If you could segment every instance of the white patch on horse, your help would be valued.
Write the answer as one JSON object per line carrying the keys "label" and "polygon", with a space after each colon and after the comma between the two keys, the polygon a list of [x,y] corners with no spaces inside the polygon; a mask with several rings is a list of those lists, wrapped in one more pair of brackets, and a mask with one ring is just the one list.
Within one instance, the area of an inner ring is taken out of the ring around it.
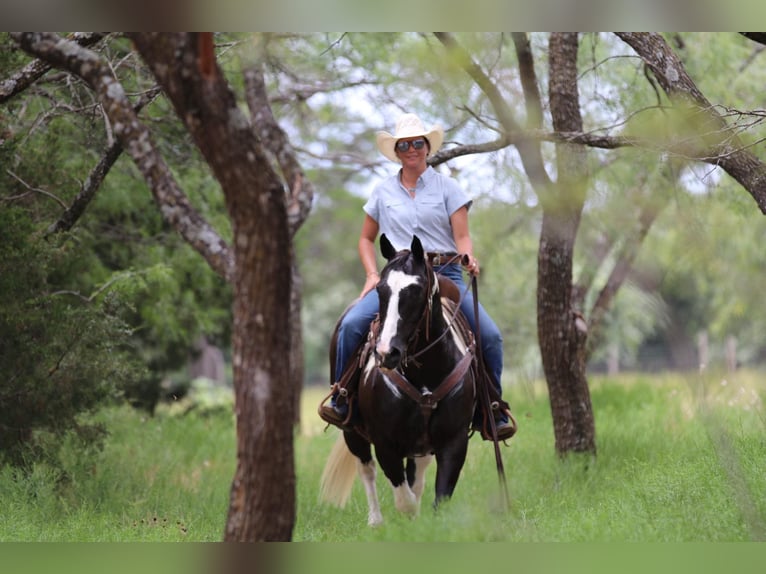
{"label": "white patch on horse", "polygon": [[374,354],[370,354],[368,357],[363,369],[363,380],[368,379],[373,369],[376,366]]}
{"label": "white patch on horse", "polygon": [[455,320],[453,317],[453,311],[450,310],[447,305],[442,305],[442,313],[445,320],[450,327],[450,331],[453,339],[459,350],[464,355],[468,349],[467,343],[457,329],[455,325]]}
{"label": "white patch on horse", "polygon": [[385,371],[381,370],[381,374],[384,382],[388,388],[392,395],[399,399],[402,398],[402,395],[396,384],[388,376]]}
{"label": "white patch on horse", "polygon": [[385,355],[390,352],[391,342],[395,335],[400,317],[399,312],[399,301],[402,290],[409,286],[419,282],[419,278],[413,275],[409,275],[397,270],[389,272],[387,279],[387,284],[391,290],[391,294],[386,311],[386,320],[382,326],[381,331],[377,345],[377,350],[380,355]]}
{"label": "white patch on horse", "polygon": [[393,488],[395,504],[396,509],[404,514],[408,514],[413,516],[418,514],[420,505],[418,500],[415,494],[410,487],[406,480],[400,485]]}
{"label": "white patch on horse", "polygon": [[[380,371],[383,380],[391,393],[397,398],[402,398],[402,395],[394,382],[387,376],[383,370]],[[368,380],[373,370],[376,366],[374,355],[370,354],[364,366],[362,380]]]}
{"label": "white patch on horse", "polygon": [[364,486],[365,491],[368,503],[368,526],[376,526],[381,524],[383,520],[377,495],[376,486],[376,467],[374,459],[370,460],[367,464],[363,464],[360,460],[357,459],[357,468],[359,476]]}
{"label": "white patch on horse", "polygon": [[413,481],[412,490],[415,495],[418,505],[420,505],[420,501],[424,490],[425,480],[425,473],[427,468],[434,458],[431,454],[414,458],[416,467],[414,482]]}

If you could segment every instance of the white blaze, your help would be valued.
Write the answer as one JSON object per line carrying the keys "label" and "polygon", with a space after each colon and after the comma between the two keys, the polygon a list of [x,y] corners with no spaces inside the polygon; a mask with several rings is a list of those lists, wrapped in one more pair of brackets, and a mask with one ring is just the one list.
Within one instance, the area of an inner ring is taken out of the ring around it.
{"label": "white blaze", "polygon": [[382,355],[387,354],[390,350],[391,342],[396,333],[397,327],[399,320],[399,303],[401,291],[411,285],[418,283],[418,278],[412,275],[408,275],[400,271],[393,271],[388,274],[387,284],[391,290],[391,294],[386,311],[386,319],[381,331],[377,348],[378,352]]}

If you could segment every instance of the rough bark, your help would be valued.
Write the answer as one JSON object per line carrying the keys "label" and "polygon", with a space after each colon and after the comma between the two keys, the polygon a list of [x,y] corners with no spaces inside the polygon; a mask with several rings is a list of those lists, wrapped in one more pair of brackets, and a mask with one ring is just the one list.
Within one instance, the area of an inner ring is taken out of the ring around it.
{"label": "rough bark", "polygon": [[616,33],[620,38],[633,48],[646,64],[674,105],[683,111],[689,109],[696,118],[704,118],[704,123],[696,119],[698,136],[691,146],[688,142],[678,152],[691,158],[721,167],[750,193],[761,211],[766,215],[766,165],[755,156],[741,141],[699,89],[688,74],[680,59],[659,33]]}
{"label": "rough bark", "polygon": [[[287,193],[287,208],[289,232],[291,239],[309,215],[314,195],[313,184],[306,178],[293,147],[288,137],[275,118],[268,98],[262,66],[260,62],[244,70],[246,99],[253,119],[253,126],[261,141],[276,159],[285,180],[289,183]],[[302,332],[302,278],[294,256],[290,256],[293,262],[292,271],[292,287],[290,295],[290,347],[291,351],[289,380],[292,386],[294,409],[294,424],[300,424],[300,391],[305,374],[303,355],[304,350]]]}
{"label": "rough bark", "polygon": [[291,290],[291,254],[284,186],[271,164],[248,119],[242,112],[215,59],[212,34],[131,34],[134,43],[172,103],[222,187],[233,228],[235,253],[233,359],[237,423],[237,468],[231,489],[229,513],[224,537],[226,541],[285,541],[291,539],[295,520],[295,476],[292,435],[294,415],[293,387],[288,376],[290,370],[289,299],[283,296]]}
{"label": "rough bark", "polygon": [[[572,296],[574,247],[584,202],[587,176],[583,148],[571,144],[561,143],[556,145],[558,181],[540,196],[543,208],[543,218],[538,255],[538,278],[537,301],[538,334],[544,371],[549,391],[554,428],[555,447],[560,456],[572,452],[596,453],[595,426],[586,373],[585,354],[587,338],[587,328],[580,312],[575,308]],[[549,98],[554,130],[559,131],[582,131],[582,125],[577,88],[577,59],[578,41],[577,34],[553,33],[549,42],[550,72]]]}
{"label": "rough bark", "polygon": [[[291,240],[309,215],[313,201],[314,189],[312,182],[306,177],[287,134],[278,123],[273,113],[266,87],[262,63],[259,61],[244,70],[246,100],[253,120],[253,127],[260,140],[275,159],[287,184],[287,222]],[[304,350],[302,332],[302,293],[303,281],[294,256],[291,254],[292,268],[292,280],[290,296],[290,365],[289,380],[292,386],[295,424],[300,423],[300,391],[305,374],[304,367]],[[330,91],[333,86],[325,86],[326,91]],[[308,97],[307,93],[295,97]],[[290,247],[292,253],[292,241]]]}

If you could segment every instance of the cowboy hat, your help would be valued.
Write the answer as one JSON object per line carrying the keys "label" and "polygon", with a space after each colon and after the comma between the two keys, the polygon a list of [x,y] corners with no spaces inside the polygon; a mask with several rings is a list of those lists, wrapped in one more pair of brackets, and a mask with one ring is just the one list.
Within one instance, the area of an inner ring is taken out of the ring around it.
{"label": "cowboy hat", "polygon": [[378,148],[383,155],[394,162],[401,163],[395,152],[395,145],[398,140],[408,138],[422,136],[426,138],[430,145],[429,155],[435,153],[442,145],[444,138],[444,129],[437,125],[432,126],[431,130],[426,130],[425,126],[417,115],[410,113],[406,113],[399,118],[396,124],[394,134],[383,131],[376,132],[376,141]]}

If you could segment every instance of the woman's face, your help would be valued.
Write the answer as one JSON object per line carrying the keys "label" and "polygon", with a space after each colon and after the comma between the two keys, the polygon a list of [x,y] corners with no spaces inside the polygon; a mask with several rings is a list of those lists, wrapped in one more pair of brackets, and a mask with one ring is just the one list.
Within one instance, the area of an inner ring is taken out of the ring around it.
{"label": "woman's face", "polygon": [[423,137],[419,136],[420,137],[406,138],[401,139],[396,142],[396,153],[401,161],[403,166],[408,167],[416,167],[424,165],[430,147],[427,140]]}

